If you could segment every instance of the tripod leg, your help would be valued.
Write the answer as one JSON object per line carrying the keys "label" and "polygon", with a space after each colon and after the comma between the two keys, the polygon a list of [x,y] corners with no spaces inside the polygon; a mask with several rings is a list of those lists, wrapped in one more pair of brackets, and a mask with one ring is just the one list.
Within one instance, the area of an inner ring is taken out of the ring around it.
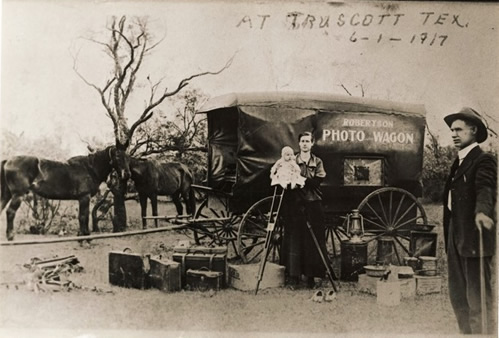
{"label": "tripod leg", "polygon": [[258,292],[260,283],[263,278],[263,275],[265,267],[268,254],[268,244],[266,243],[270,242],[270,237],[272,236],[272,232],[267,232],[266,240],[265,244],[265,248],[262,254],[262,260],[260,263],[259,270],[257,278],[257,282],[255,290],[255,296]]}
{"label": "tripod leg", "polygon": [[336,293],[337,289],[334,280],[336,277],[330,265],[327,261],[315,235],[311,226],[309,222],[307,222],[307,227],[313,239],[315,245],[318,251],[322,261],[326,269],[333,288]]}

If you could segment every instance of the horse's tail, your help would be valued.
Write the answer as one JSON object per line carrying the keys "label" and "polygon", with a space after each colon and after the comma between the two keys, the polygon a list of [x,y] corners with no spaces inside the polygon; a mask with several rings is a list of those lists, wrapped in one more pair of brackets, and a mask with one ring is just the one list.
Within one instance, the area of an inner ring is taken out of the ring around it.
{"label": "horse's tail", "polygon": [[12,196],[10,190],[7,185],[6,181],[5,172],[4,165],[5,167],[6,160],[2,160],[1,162],[0,173],[0,190],[1,188],[0,194],[1,202],[1,206],[0,213],[4,209],[10,200]]}

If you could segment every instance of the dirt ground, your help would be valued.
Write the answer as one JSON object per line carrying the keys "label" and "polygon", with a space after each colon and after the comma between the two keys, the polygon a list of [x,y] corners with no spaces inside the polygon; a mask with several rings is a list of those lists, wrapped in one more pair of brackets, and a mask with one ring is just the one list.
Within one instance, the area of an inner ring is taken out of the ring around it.
{"label": "dirt ground", "polygon": [[[184,234],[176,232],[165,232],[138,236],[96,240],[88,247],[83,247],[76,242],[0,247],[0,336],[92,337],[165,336],[181,337],[202,336],[296,336],[347,335],[362,336],[411,335],[415,336],[444,335],[457,335],[458,331],[447,293],[445,267],[442,262],[443,289],[441,294],[417,296],[413,299],[403,299],[400,305],[391,307],[377,305],[376,297],[358,292],[356,283],[341,283],[337,299],[330,303],[317,303],[310,301],[313,291],[305,289],[293,290],[286,288],[261,290],[257,295],[232,289],[223,290],[216,293],[185,291],[174,293],[164,293],[158,290],[142,290],[128,289],[112,286],[108,282],[108,251],[130,248],[135,252],[148,253],[163,250],[167,255],[178,241],[187,239]],[[66,292],[44,292],[36,294],[22,285],[15,287],[15,283],[22,282],[27,270],[21,266],[29,262],[31,257],[50,257],[76,255],[84,268],[83,272],[71,274],[70,279],[81,288]],[[430,220],[437,225],[437,231],[441,233],[441,220],[438,206],[425,206]],[[17,234],[16,240],[41,237],[35,235]],[[0,240],[5,240],[5,225],[2,219]],[[441,235],[438,254],[442,255]]]}

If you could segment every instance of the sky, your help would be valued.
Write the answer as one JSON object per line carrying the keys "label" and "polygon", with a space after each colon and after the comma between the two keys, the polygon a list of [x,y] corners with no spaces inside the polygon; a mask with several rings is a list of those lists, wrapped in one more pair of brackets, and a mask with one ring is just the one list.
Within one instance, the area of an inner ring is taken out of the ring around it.
{"label": "sky", "polygon": [[[91,1],[5,0],[2,5],[1,96],[1,130],[31,138],[58,135],[73,155],[86,153],[86,140],[111,136],[112,124],[106,115],[96,92],[82,81],[73,70],[74,54],[80,72],[93,83],[102,84],[109,71],[109,61],[97,44],[89,42],[88,38],[103,39],[106,23],[112,15],[147,16],[154,37],[162,42],[146,60],[138,81],[139,87],[132,97],[127,114],[130,123],[136,120],[144,104],[144,83],[147,76],[154,80],[162,79],[165,86],[173,89],[181,79],[198,72],[218,70],[233,56],[233,64],[220,75],[203,77],[191,82],[191,88],[198,88],[209,97],[235,92],[262,91],[310,91],[347,95],[345,88],[353,95],[400,102],[425,104],[428,127],[445,144],[450,144],[450,134],[442,118],[464,106],[470,106],[486,115],[490,124],[498,131],[499,83],[499,46],[498,23],[499,5],[490,3],[408,2],[367,2],[221,1]],[[167,112],[171,108],[165,103],[159,108]]]}

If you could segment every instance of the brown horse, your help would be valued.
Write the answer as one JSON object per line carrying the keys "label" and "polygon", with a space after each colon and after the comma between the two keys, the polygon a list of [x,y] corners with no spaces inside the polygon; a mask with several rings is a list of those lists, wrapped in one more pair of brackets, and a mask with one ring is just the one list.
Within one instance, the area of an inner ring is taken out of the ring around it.
{"label": "brown horse", "polygon": [[30,156],[16,156],[2,162],[0,174],[1,182],[1,211],[11,202],[7,210],[7,239],[11,241],[14,237],[13,224],[16,212],[20,205],[23,197],[29,190],[47,199],[66,200],[79,200],[79,220],[80,228],[79,235],[90,235],[88,224],[90,199],[98,190],[99,185],[105,180],[114,167],[122,178],[130,178],[129,158],[124,150],[119,150],[114,146],[110,146],[102,150],[97,151],[87,156],[78,156],[70,158],[67,162],[61,162]]}
{"label": "brown horse", "polygon": [[[183,164],[175,162],[161,162],[156,160],[146,159],[138,159],[130,158],[130,165],[131,177],[135,184],[135,187],[139,195],[143,228],[146,228],[147,224],[145,217],[147,213],[147,199],[149,198],[151,202],[153,216],[158,216],[157,203],[157,196],[171,196],[176,208],[178,215],[182,215],[183,209],[180,196],[185,200],[187,214],[193,215],[195,208],[195,202],[194,193],[190,186],[193,182],[193,177],[189,169]],[[157,228],[158,223],[156,218],[155,223]]]}

